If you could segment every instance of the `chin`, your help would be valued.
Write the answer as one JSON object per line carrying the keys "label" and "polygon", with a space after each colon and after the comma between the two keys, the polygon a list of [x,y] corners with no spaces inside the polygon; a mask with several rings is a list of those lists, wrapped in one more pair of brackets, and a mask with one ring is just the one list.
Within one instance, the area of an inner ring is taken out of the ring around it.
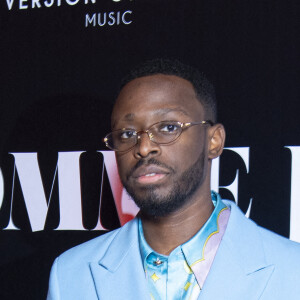
{"label": "chin", "polygon": [[173,213],[181,208],[188,202],[190,197],[186,195],[179,194],[175,195],[172,192],[167,195],[163,196],[162,195],[158,196],[156,192],[152,190],[152,191],[147,190],[147,193],[143,193],[141,197],[136,194],[131,196],[138,207],[139,207],[142,214],[153,217],[161,217],[169,215]]}

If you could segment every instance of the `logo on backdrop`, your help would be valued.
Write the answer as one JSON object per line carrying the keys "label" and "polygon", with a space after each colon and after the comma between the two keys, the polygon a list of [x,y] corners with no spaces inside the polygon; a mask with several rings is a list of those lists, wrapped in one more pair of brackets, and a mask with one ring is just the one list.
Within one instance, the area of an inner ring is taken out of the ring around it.
{"label": "logo on backdrop", "polygon": [[8,10],[16,9],[20,10],[35,9],[45,7],[45,8],[56,7],[54,6],[59,7],[63,5],[73,6],[79,4],[79,3],[83,3],[87,5],[90,4],[95,4],[97,0],[6,0]]}
{"label": "logo on backdrop", "polygon": [[[112,11],[104,12],[86,13],[84,20],[85,27],[98,27],[118,25],[128,25],[133,22],[132,18],[133,10],[127,10],[123,11]],[[23,10],[45,8],[57,7],[70,6],[74,6],[78,4],[90,5],[91,4],[96,4],[96,0],[6,0],[7,7],[9,11],[14,10]],[[121,2],[121,0],[110,0],[113,2]],[[126,0],[131,2],[132,0]]]}
{"label": "logo on backdrop", "polygon": [[[56,7],[54,6],[59,7],[63,5],[72,6],[76,5],[80,3],[84,3],[86,5],[91,4],[95,4],[97,0],[6,0],[8,10],[17,9],[19,10],[34,9],[45,7],[45,8]],[[121,2],[121,0],[110,0],[113,2]],[[128,1],[132,1],[134,0],[130,0]]]}
{"label": "logo on backdrop", "polygon": [[[40,169],[38,161],[37,153],[10,153],[14,158],[14,169],[12,182],[11,184],[12,190],[9,221],[7,225],[3,230],[20,230],[14,223],[12,215],[13,211],[13,194],[15,180],[18,177],[23,195],[26,212],[28,216],[32,231],[40,231],[44,229],[53,190],[54,182],[58,177],[59,215],[60,215],[59,226],[54,230],[88,230],[83,226],[82,217],[82,207],[80,173],[80,167],[79,163],[80,157],[85,151],[73,152],[59,152],[55,171],[53,176],[52,185],[48,201],[46,198]],[[98,151],[103,157],[102,180],[102,185],[104,173],[106,171],[119,218],[121,225],[124,224],[136,215],[138,208],[126,192],[121,183],[118,174],[114,151]],[[291,164],[291,207],[290,230],[290,238],[296,241],[300,241],[300,221],[296,214],[300,209],[300,204],[298,200],[300,196],[300,186],[298,183],[300,179],[300,146],[286,146],[285,148],[289,149],[292,157]],[[239,196],[238,185],[240,173],[240,169],[245,169],[247,174],[249,173],[249,147],[232,147],[225,150],[230,151],[239,157],[244,165],[236,169],[234,180],[228,186],[219,186],[219,176],[220,158],[214,159],[212,167],[212,189],[216,191],[220,189],[227,189],[233,196],[236,203],[239,204]],[[98,222],[93,230],[108,230],[101,224],[101,207],[102,193],[101,191],[99,205]],[[4,179],[0,168],[0,211],[3,203],[4,193]],[[246,212],[248,218],[251,214],[252,199],[249,199],[248,208]]]}

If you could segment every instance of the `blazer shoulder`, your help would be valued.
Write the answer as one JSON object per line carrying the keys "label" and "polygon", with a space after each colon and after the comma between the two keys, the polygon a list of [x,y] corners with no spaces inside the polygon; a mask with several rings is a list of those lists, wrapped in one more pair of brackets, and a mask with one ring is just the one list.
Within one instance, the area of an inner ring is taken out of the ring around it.
{"label": "blazer shoulder", "polygon": [[102,257],[105,253],[108,247],[112,241],[121,229],[119,228],[112,231],[105,233],[100,236],[69,249],[63,253],[56,259],[59,264],[63,263],[64,265],[68,264],[73,265],[74,263],[92,261]]}
{"label": "blazer shoulder", "polygon": [[258,226],[259,231],[263,241],[264,249],[266,253],[278,258],[278,260],[283,259],[283,257],[287,260],[293,260],[297,259],[300,263],[300,244],[297,242],[292,241],[287,238],[280,235],[262,227]]}
{"label": "blazer shoulder", "polygon": [[[66,251],[56,258],[57,269],[70,269],[79,268],[86,265],[86,263],[97,262],[101,260],[108,252],[114,249],[120,249],[120,242],[127,243],[129,233],[135,230],[131,230],[137,228],[137,219],[135,218],[127,223],[123,226],[119,228],[76,246]],[[116,245],[113,248],[112,245]],[[119,237],[123,237],[123,239]]]}
{"label": "blazer shoulder", "polygon": [[227,228],[224,237],[227,244],[231,245],[232,249],[240,245],[241,251],[248,256],[253,254],[255,256],[263,250],[263,252],[266,258],[267,262],[271,264],[276,262],[288,262],[289,264],[293,261],[297,260],[300,266],[300,244],[292,241],[258,225],[252,220],[245,217],[244,213],[240,210],[236,204],[231,201],[222,200],[231,209],[231,213]]}

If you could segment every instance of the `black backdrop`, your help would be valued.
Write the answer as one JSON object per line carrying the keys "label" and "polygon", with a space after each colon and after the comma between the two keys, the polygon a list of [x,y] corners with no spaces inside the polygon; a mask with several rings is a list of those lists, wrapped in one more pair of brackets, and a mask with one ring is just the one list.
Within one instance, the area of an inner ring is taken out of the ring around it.
{"label": "black backdrop", "polygon": [[[132,66],[146,59],[157,57],[177,58],[204,71],[215,84],[217,89],[219,119],[227,130],[226,147],[249,147],[249,170],[245,168],[245,163],[236,152],[226,150],[220,160],[219,187],[232,184],[238,170],[238,204],[245,213],[252,198],[250,217],[261,225],[287,237],[291,226],[300,232],[300,224],[295,221],[290,225],[291,189],[297,194],[297,177],[293,175],[295,184],[291,185],[292,163],[294,175],[300,167],[297,163],[297,147],[293,153],[285,146],[300,146],[299,94],[298,51],[299,34],[296,19],[299,14],[298,0],[254,0],[250,1],[232,0],[120,0],[2,0],[0,4],[0,86],[0,127],[1,131],[0,150],[0,299],[45,299],[50,268],[54,258],[66,249],[103,233],[95,228],[98,218],[99,202],[101,197],[101,221],[104,228],[113,229],[121,226],[107,175],[103,168],[103,156],[97,151],[105,149],[101,139],[108,132],[111,107],[121,76]],[[59,153],[74,151],[82,151],[79,161],[83,230],[55,230],[59,225],[61,214],[59,206],[59,176],[54,176]],[[24,189],[15,164],[17,153],[36,153],[45,198],[50,202],[44,228],[34,230],[24,195]],[[237,201],[229,189],[220,188],[221,196]],[[15,228],[7,226],[13,222]]]}

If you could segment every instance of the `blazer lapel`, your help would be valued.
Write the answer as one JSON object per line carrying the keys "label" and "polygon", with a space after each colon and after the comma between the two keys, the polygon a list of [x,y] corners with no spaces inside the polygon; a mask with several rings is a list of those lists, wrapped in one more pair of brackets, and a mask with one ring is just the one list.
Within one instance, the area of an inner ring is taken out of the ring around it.
{"label": "blazer lapel", "polygon": [[[243,299],[256,300],[260,298],[274,270],[274,265],[267,262],[265,256],[258,226],[250,220],[246,219],[242,212],[231,202],[225,202],[231,209],[231,213],[227,228],[211,268],[199,297],[199,300],[212,299],[238,300]],[[98,299],[105,300],[123,300],[150,299],[148,289],[139,249],[138,232],[137,220],[135,219],[122,227],[112,241],[104,256],[95,261],[90,263],[90,267],[97,293]]]}
{"label": "blazer lapel", "polygon": [[91,262],[90,267],[97,293],[98,299],[105,300],[121,300],[125,299],[127,300],[146,299],[150,298],[148,291],[146,280],[139,249],[138,232],[137,220],[135,219],[122,227],[111,243],[103,257],[99,261]]}
{"label": "blazer lapel", "polygon": [[231,213],[227,228],[203,288],[198,299],[227,299],[231,300],[250,299],[259,299],[271,276],[275,267],[266,261],[260,234],[257,225],[246,218],[242,213],[232,202],[226,201],[226,204],[231,207]]}

